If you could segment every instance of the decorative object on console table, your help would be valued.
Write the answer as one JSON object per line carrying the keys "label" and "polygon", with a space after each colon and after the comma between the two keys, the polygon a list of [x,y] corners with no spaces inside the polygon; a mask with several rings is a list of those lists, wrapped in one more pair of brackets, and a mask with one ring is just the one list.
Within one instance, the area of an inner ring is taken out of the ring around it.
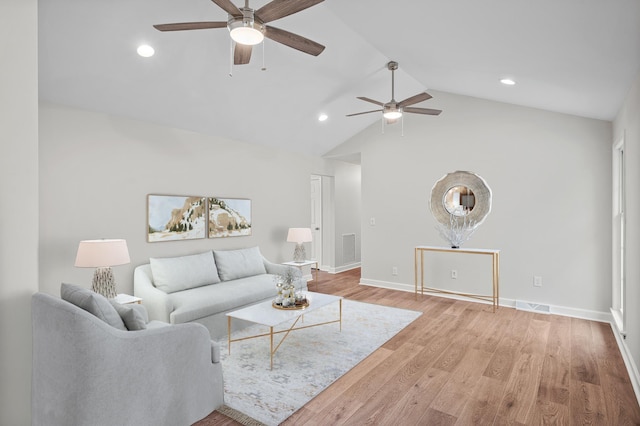
{"label": "decorative object on console table", "polygon": [[289,228],[287,239],[287,242],[295,242],[296,245],[293,258],[295,262],[301,263],[306,261],[306,252],[303,243],[312,241],[312,234],[310,228]]}
{"label": "decorative object on console table", "polygon": [[117,294],[116,290],[115,281],[111,267],[119,265],[128,264],[130,261],[126,240],[122,239],[102,239],[98,240],[84,240],[79,243],[75,264],[76,267],[91,267],[96,268],[92,283],[92,290],[108,298],[116,298]]}
{"label": "decorative object on console table", "polygon": [[492,193],[485,181],[481,177],[474,173],[466,171],[456,171],[446,175],[436,182],[431,191],[430,204],[431,212],[438,223],[436,227],[442,238],[449,242],[451,248],[458,248],[467,241],[491,211],[492,199]]}

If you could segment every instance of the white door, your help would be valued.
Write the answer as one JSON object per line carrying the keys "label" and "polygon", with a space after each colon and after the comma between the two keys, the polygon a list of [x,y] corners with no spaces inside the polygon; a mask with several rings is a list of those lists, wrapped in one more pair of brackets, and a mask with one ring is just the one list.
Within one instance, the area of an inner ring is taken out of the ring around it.
{"label": "white door", "polygon": [[313,174],[311,177],[310,193],[311,209],[311,222],[310,226],[312,231],[311,255],[311,259],[316,260],[318,265],[322,265],[322,192],[321,177]]}

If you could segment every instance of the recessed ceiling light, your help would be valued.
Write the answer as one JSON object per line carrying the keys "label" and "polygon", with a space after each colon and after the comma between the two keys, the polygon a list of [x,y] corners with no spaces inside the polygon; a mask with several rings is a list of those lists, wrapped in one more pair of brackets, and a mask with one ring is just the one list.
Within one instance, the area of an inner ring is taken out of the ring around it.
{"label": "recessed ceiling light", "polygon": [[327,120],[328,119],[328,115],[324,113],[321,113],[318,117],[318,121],[323,122]]}
{"label": "recessed ceiling light", "polygon": [[503,84],[506,85],[515,85],[516,83],[513,79],[507,78],[503,78],[499,81]]}
{"label": "recessed ceiling light", "polygon": [[155,51],[151,46],[147,45],[140,45],[137,49],[138,56],[139,55],[143,57],[150,57],[154,55]]}

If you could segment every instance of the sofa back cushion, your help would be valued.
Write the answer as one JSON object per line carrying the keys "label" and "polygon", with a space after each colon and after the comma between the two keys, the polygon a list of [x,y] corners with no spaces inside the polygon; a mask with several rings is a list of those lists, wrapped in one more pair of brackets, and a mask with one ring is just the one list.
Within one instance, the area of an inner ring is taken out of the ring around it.
{"label": "sofa back cushion", "polygon": [[266,272],[263,259],[258,247],[254,247],[244,249],[223,251],[213,250],[220,278],[225,281],[263,274],[267,273]]}
{"label": "sofa back cushion", "polygon": [[61,298],[85,310],[99,318],[108,324],[118,329],[126,331],[127,329],[119,314],[116,310],[105,297],[88,289],[69,284],[62,283],[61,288]]}
{"label": "sofa back cushion", "polygon": [[186,256],[167,258],[150,258],[150,264],[155,287],[167,293],[171,293],[201,286],[219,283],[220,279],[212,251],[208,251],[200,254]]}

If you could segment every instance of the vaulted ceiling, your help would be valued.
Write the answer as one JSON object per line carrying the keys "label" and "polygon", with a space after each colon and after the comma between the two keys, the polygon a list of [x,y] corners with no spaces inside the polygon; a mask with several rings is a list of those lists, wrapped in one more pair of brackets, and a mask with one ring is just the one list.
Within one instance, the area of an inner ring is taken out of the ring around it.
{"label": "vaulted ceiling", "polygon": [[[226,29],[217,29],[161,33],[151,25],[174,22],[227,20],[227,14],[209,0],[40,0],[39,5],[39,93],[42,100],[313,155],[322,155],[381,118],[377,113],[347,118],[346,114],[376,108],[355,98],[360,95],[387,102],[391,98],[389,60],[399,61],[400,68],[396,73],[396,100],[400,100],[427,89],[442,91],[612,121],[640,70],[640,0],[486,0],[391,0],[330,0],[272,23],[276,27],[294,32],[327,46],[317,58],[268,40],[254,50],[250,64],[230,67],[230,38]],[[142,43],[153,46],[156,54],[148,59],[136,55],[136,48]],[[498,81],[505,76],[515,79],[516,86],[504,86]],[[438,108],[437,97],[415,106]],[[249,5],[256,10],[269,1],[251,0]],[[327,113],[328,121],[318,122],[318,114]],[[423,116],[427,121],[438,117]]]}

